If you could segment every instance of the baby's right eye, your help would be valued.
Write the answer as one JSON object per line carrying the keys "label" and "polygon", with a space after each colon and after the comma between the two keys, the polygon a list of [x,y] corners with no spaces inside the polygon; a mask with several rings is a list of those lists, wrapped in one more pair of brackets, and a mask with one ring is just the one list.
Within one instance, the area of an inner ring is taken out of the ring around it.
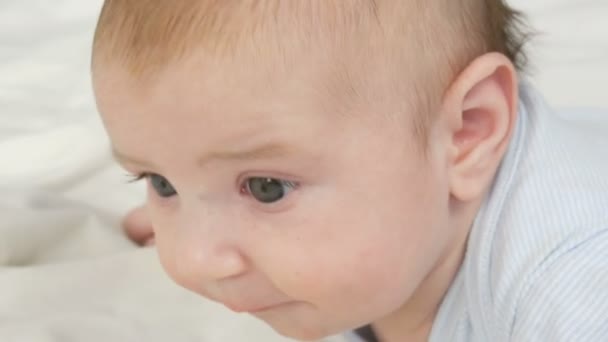
{"label": "baby's right eye", "polygon": [[147,177],[152,187],[160,197],[165,198],[171,197],[178,194],[169,181],[164,177],[160,175],[156,174],[148,174]]}

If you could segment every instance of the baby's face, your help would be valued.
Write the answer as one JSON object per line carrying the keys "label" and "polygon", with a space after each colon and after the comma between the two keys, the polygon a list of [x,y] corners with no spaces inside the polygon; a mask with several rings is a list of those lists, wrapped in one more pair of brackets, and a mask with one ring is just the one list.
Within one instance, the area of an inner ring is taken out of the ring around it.
{"label": "baby's face", "polygon": [[[145,86],[132,80],[120,67],[105,66],[96,71],[95,84],[100,111],[119,161],[131,174],[148,176],[148,211],[154,226],[159,255],[164,268],[178,284],[237,311],[251,313],[287,336],[309,339],[353,328],[391,314],[406,303],[443,256],[451,237],[447,230],[449,198],[444,162],[430,145],[425,155],[408,119],[389,119],[398,109],[382,89],[371,89],[378,94],[377,101],[346,101],[348,84],[327,88],[324,72],[311,62],[303,61],[288,74],[274,75],[243,63],[187,63],[171,66]],[[376,85],[374,71],[356,71]]]}

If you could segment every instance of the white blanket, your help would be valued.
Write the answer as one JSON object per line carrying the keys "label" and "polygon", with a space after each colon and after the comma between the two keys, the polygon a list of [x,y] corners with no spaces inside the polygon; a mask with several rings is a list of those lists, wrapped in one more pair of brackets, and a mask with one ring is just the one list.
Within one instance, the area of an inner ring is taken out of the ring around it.
{"label": "white blanket", "polygon": [[[95,112],[88,71],[89,51],[94,24],[102,0],[1,0],[0,5],[0,342],[99,341],[285,341],[265,325],[250,317],[231,313],[224,308],[185,291],[170,282],[160,268],[153,249],[135,249],[118,229],[121,216],[143,199],[142,186],[125,185],[125,174],[111,161],[107,141]],[[541,0],[516,0],[533,12],[533,21],[544,29],[543,43],[533,46],[537,75],[534,81],[547,92],[550,101],[559,105],[587,105],[608,107],[604,84],[608,74],[608,27],[604,19],[608,14],[608,3],[604,0],[575,1]]]}

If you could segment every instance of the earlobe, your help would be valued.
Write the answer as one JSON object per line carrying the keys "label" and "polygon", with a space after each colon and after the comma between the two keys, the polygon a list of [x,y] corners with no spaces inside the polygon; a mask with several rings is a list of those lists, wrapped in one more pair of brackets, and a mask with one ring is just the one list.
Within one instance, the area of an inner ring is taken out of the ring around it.
{"label": "earlobe", "polygon": [[508,144],[516,118],[517,98],[517,77],[512,63],[503,55],[492,53],[480,57],[464,70],[452,85],[444,100],[444,106],[450,106],[452,110],[448,112],[451,130],[449,142],[451,154],[449,158],[450,168],[450,183],[452,196],[462,201],[470,201],[482,196],[492,180]]}

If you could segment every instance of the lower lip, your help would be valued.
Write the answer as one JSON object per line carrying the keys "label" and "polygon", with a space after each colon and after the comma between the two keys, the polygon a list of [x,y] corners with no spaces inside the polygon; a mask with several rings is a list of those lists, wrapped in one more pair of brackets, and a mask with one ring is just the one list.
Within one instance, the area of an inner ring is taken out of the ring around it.
{"label": "lower lip", "polygon": [[291,304],[291,302],[285,302],[287,303],[283,303],[270,306],[251,309],[234,307],[228,307],[233,311],[234,311],[238,313],[249,313],[253,314],[258,313],[262,313],[266,312],[286,306]]}

